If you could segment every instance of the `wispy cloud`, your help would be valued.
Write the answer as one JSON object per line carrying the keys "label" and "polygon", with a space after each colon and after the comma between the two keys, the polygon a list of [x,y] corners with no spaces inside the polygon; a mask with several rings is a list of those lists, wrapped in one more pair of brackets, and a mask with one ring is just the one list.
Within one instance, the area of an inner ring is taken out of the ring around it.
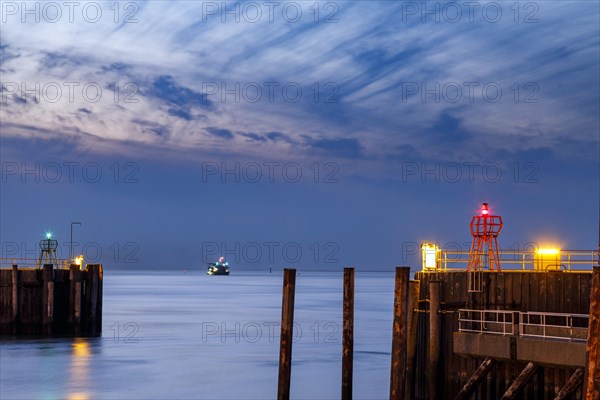
{"label": "wispy cloud", "polygon": [[[306,3],[294,3],[302,9],[302,17],[294,23],[292,5],[282,15],[283,4],[271,14],[265,9],[256,21],[242,3],[228,3],[229,10],[239,7],[239,18],[222,12],[222,3],[200,2],[144,2],[115,16],[106,6],[103,19],[91,24],[76,13],[73,24],[66,17],[55,23],[29,18],[23,23],[20,15],[4,15],[1,50],[3,136],[26,137],[23,127],[39,128],[49,140],[86,134],[77,141],[137,142],[149,146],[167,146],[185,151],[210,150],[243,154],[271,155],[275,148],[280,156],[325,153],[333,157],[386,159],[409,147],[422,155],[454,157],[487,149],[513,152],[528,148],[551,148],[567,138],[584,146],[596,137],[599,128],[597,115],[599,83],[599,9],[593,2],[540,2],[516,15],[502,2],[502,16],[497,22],[477,8],[471,22],[467,9],[455,23],[444,2],[321,2],[318,16]],[[438,10],[438,14],[423,14],[422,8]]]}

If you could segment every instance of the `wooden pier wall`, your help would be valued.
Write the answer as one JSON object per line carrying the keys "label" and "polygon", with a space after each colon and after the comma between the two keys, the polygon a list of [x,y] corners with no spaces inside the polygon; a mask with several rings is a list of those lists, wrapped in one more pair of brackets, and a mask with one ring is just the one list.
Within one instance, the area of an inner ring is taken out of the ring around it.
{"label": "wooden pier wall", "polygon": [[[462,308],[500,310],[527,311],[588,314],[590,309],[591,272],[572,272],[550,271],[546,272],[528,271],[483,272],[483,291],[479,293],[467,293],[467,273],[463,271],[450,271],[446,272],[420,272],[415,275],[420,284],[420,297],[418,319],[418,327],[414,390],[414,399],[429,399],[434,397],[427,375],[437,372],[437,392],[439,398],[451,399],[455,397],[484,359],[470,359],[454,354],[452,336],[458,329],[458,309]],[[554,399],[561,389],[565,386],[576,369],[543,367],[538,369],[530,384],[526,386],[522,396],[523,400],[539,400]],[[498,362],[479,386],[472,398],[490,400],[500,399],[522,370],[526,367],[526,363]],[[429,302],[431,282],[440,282],[441,288],[441,341],[438,371],[427,371],[430,366],[428,362],[430,349],[429,337],[430,327]],[[574,398],[582,398],[582,387],[576,393]]]}
{"label": "wooden pier wall", "polygon": [[100,336],[102,328],[102,300],[103,270],[102,265],[87,265],[85,270],[80,270],[78,266],[72,266],[70,270],[64,269],[53,269],[51,265],[46,265],[43,269],[25,268],[0,269],[0,335]]}

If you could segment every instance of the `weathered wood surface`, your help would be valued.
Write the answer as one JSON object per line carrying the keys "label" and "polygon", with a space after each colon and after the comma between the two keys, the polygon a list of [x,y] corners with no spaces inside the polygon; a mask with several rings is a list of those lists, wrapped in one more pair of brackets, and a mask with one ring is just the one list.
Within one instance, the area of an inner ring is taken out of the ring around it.
{"label": "weathered wood surface", "polygon": [[588,356],[585,386],[585,396],[586,400],[600,400],[600,309],[600,267],[595,267],[593,272],[591,292],[591,302],[589,311],[590,319],[587,343],[587,352]]}
{"label": "weathered wood surface", "polygon": [[277,398],[280,400],[288,400],[290,396],[291,373],[292,353],[293,326],[294,316],[294,303],[295,291],[296,269],[284,269],[284,277],[282,299],[282,313],[281,324],[280,347],[278,385],[278,391]]}
{"label": "weathered wood surface", "polygon": [[584,369],[579,367],[571,376],[566,384],[558,393],[554,400],[566,400],[572,397],[573,395],[581,385],[583,383]]}
{"label": "weathered wood surface", "polygon": [[[449,271],[438,273],[417,273],[414,278],[420,281],[420,304],[423,311],[429,301],[429,282],[434,281],[442,281],[441,316],[443,335],[449,335],[458,330],[458,308],[467,308],[467,300],[471,303],[468,308],[483,309],[498,309],[518,311],[539,311],[580,314],[588,314],[590,309],[591,271],[551,271],[547,272],[521,271],[483,272],[483,294],[468,294],[467,289],[466,273],[462,271]],[[441,348],[439,389],[444,398],[452,398],[456,396],[478,367],[481,361],[456,355],[453,350],[453,340],[443,339]],[[543,367],[521,395],[524,400],[552,400],[565,385],[575,370],[574,368],[555,368]],[[526,364],[520,363],[511,366],[511,362],[498,362],[476,389],[472,398],[483,400],[497,400],[502,396]],[[422,311],[418,316],[416,360],[416,372],[414,380],[414,399],[421,400],[428,399],[427,363],[429,344],[429,315]],[[583,389],[579,388],[572,398],[583,398]],[[517,374],[512,371],[516,366]]]}
{"label": "weathered wood surface", "polygon": [[442,339],[442,327],[441,304],[441,290],[442,282],[438,281],[432,281],[429,285],[429,299],[430,303],[429,322],[429,338],[428,361],[428,382],[430,391],[429,396],[430,400],[438,400],[440,393],[440,381],[439,377]]}
{"label": "weathered wood surface", "polygon": [[[103,269],[101,265],[89,265],[84,272],[77,267],[71,270],[54,269],[49,265],[41,269],[14,267],[0,270],[0,335],[47,335],[70,336],[76,335],[97,336],[101,334],[102,314],[102,279]],[[85,286],[81,285],[82,278],[90,283]],[[82,303],[84,297],[88,299],[87,305]]]}
{"label": "weathered wood surface", "polygon": [[481,364],[471,377],[466,383],[458,394],[455,396],[454,400],[464,400],[469,398],[474,392],[482,381],[497,363],[494,360],[488,357]]}
{"label": "weathered wood surface", "polygon": [[352,400],[353,378],[353,362],[354,340],[354,292],[355,268],[344,268],[343,312],[343,323],[342,346],[342,393],[341,398],[345,400]]}
{"label": "weathered wood surface", "polygon": [[500,400],[512,400],[516,398],[523,390],[528,383],[533,379],[540,366],[537,364],[530,362],[525,367],[517,378],[511,385],[504,394]]}
{"label": "weathered wood surface", "polygon": [[394,314],[393,320],[392,335],[391,369],[390,382],[390,399],[403,399],[405,394],[406,368],[407,324],[408,326],[408,292],[410,272],[410,267],[397,267],[395,274]]}
{"label": "weathered wood surface", "polygon": [[407,334],[407,359],[405,393],[405,398],[410,399],[414,398],[415,388],[416,356],[419,313],[419,301],[420,285],[419,281],[413,280],[409,282],[409,289],[407,313],[408,313],[407,322],[408,329]]}

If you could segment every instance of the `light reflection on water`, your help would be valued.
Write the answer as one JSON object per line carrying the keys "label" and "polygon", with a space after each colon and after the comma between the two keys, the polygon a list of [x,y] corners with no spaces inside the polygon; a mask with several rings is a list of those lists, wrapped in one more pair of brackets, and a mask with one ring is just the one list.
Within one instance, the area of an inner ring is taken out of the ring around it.
{"label": "light reflection on water", "polygon": [[[0,339],[0,399],[270,399],[276,397],[279,329],[278,324],[281,317],[281,275],[235,274],[228,277],[209,277],[199,273],[168,272],[137,274],[106,270],[105,274],[103,312],[103,334],[101,338]],[[297,339],[293,344],[292,398],[339,398],[341,370],[342,273],[300,273],[297,278],[295,320],[298,324]],[[355,398],[377,399],[388,397],[393,295],[393,274],[356,274],[354,388]]]}
{"label": "light reflection on water", "polygon": [[89,366],[91,358],[91,355],[89,339],[83,338],[75,338],[73,343],[71,344],[72,352],[70,368],[70,377],[68,385],[69,392],[67,396],[67,400],[87,400],[91,398],[90,393],[86,391],[89,386],[90,374]]}

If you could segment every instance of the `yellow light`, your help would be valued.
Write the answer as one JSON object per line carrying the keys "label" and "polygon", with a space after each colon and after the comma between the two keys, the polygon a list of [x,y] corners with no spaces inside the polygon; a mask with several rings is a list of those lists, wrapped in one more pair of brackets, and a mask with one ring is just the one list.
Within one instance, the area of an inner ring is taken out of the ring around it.
{"label": "yellow light", "polygon": [[560,254],[561,250],[556,248],[540,248],[536,250],[534,260],[534,269],[546,271],[551,270],[561,270],[561,259]]}
{"label": "yellow light", "polygon": [[77,338],[73,344],[72,345],[72,354],[76,357],[87,357],[91,355],[90,347],[88,342],[85,339]]}
{"label": "yellow light", "polygon": [[75,264],[79,266],[80,268],[81,269],[83,265],[83,261],[84,259],[83,255],[80,255],[74,259]]}
{"label": "yellow light", "polygon": [[560,250],[561,249],[551,248],[541,248],[536,250],[536,252],[541,255],[555,255],[559,254]]}
{"label": "yellow light", "polygon": [[421,244],[422,254],[422,264],[423,270],[433,270],[437,269],[437,261],[439,249],[437,245],[433,243],[424,242]]}

